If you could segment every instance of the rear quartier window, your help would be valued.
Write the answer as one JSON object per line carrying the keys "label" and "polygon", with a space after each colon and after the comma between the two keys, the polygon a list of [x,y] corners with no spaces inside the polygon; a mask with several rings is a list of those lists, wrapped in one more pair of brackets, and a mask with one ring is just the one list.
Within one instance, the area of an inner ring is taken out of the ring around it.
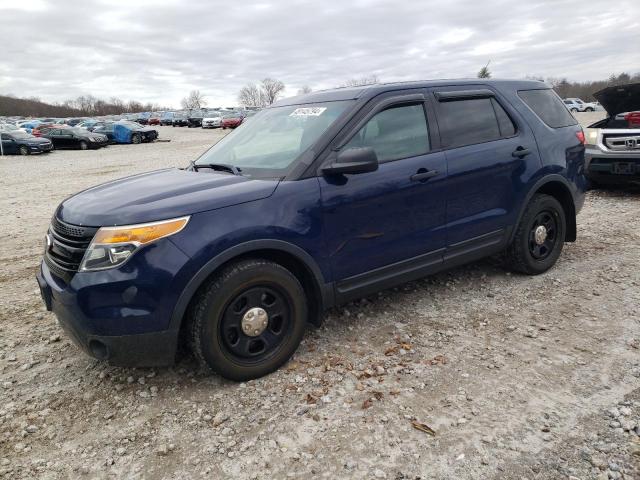
{"label": "rear quartier window", "polygon": [[545,124],[552,128],[559,128],[578,124],[575,119],[552,89],[539,89],[535,90],[528,90],[518,91],[518,95]]}
{"label": "rear quartier window", "polygon": [[440,102],[438,106],[438,117],[440,125],[442,138],[445,146],[451,148],[497,140],[501,138],[512,136],[515,132],[515,126],[507,114],[497,101],[491,98],[478,98],[474,99],[459,100]]}

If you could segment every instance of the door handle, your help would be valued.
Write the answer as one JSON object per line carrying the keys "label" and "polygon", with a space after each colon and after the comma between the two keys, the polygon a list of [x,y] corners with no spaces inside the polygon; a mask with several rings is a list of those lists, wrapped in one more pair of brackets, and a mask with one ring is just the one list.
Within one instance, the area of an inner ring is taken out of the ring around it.
{"label": "door handle", "polygon": [[532,152],[527,148],[525,148],[521,146],[518,146],[515,151],[511,152],[513,157],[522,158],[525,156],[530,154]]}
{"label": "door handle", "polygon": [[440,173],[436,170],[430,170],[428,171],[424,169],[419,169],[417,173],[411,176],[410,179],[412,181],[418,181],[423,182],[429,179],[436,176]]}

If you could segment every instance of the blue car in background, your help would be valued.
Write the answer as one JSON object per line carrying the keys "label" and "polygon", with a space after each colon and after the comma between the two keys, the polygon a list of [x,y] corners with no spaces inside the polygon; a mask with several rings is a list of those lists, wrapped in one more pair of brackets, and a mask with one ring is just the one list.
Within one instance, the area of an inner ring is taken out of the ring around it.
{"label": "blue car in background", "polygon": [[27,133],[31,133],[33,129],[37,128],[42,122],[38,120],[32,120],[34,121],[21,122],[19,125],[20,128],[24,129]]}
{"label": "blue car in background", "polygon": [[173,119],[175,115],[175,112],[171,112],[169,111],[163,113],[161,118],[160,121],[161,125],[167,126],[171,126],[173,123]]}
{"label": "blue car in background", "polygon": [[270,373],[287,361],[297,348],[309,323],[319,325],[326,309],[426,275],[500,253],[510,269],[530,276],[544,273],[556,264],[565,243],[577,239],[576,215],[582,207],[587,184],[584,174],[585,139],[582,129],[550,87],[538,81],[507,81],[478,79],[399,83],[336,89],[285,99],[263,110],[183,169],[162,169],[125,178],[88,189],[63,201],[55,211],[46,238],[46,250],[37,277],[44,302],[79,346],[96,358],[120,365],[168,365],[174,361],[180,339],[185,341],[198,361],[232,380],[246,380]]}
{"label": "blue car in background", "polygon": [[107,136],[111,143],[131,144],[129,143],[138,144],[144,142],[151,142],[157,139],[159,135],[156,129],[149,127],[145,127],[135,122],[123,120],[116,122],[107,122],[99,123],[93,130],[94,133],[99,133]]}

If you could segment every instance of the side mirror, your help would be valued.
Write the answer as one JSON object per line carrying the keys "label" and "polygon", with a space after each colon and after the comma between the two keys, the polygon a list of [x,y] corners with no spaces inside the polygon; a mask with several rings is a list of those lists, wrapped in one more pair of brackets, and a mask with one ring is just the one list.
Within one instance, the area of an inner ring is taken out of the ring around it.
{"label": "side mirror", "polygon": [[364,147],[360,148],[350,148],[339,152],[334,163],[332,163],[322,168],[322,172],[327,175],[354,174],[372,172],[378,170],[378,160],[375,151],[370,147]]}

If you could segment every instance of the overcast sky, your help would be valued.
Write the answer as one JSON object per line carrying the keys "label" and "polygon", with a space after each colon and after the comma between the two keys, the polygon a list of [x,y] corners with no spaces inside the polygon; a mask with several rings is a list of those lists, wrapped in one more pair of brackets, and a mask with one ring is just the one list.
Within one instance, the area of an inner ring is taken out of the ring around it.
{"label": "overcast sky", "polygon": [[287,85],[286,95],[293,95],[305,83],[314,89],[335,87],[349,78],[375,74],[383,81],[465,77],[474,76],[488,60],[494,77],[520,78],[529,75],[586,80],[602,79],[613,73],[640,71],[640,0],[415,0],[391,1],[363,0],[279,1],[135,0],[128,2],[109,0],[0,0],[0,94],[39,97],[46,101],[61,101],[88,93],[105,99],[114,96],[175,107],[192,88],[204,92],[209,106],[235,106],[239,87],[268,76],[282,80]]}

